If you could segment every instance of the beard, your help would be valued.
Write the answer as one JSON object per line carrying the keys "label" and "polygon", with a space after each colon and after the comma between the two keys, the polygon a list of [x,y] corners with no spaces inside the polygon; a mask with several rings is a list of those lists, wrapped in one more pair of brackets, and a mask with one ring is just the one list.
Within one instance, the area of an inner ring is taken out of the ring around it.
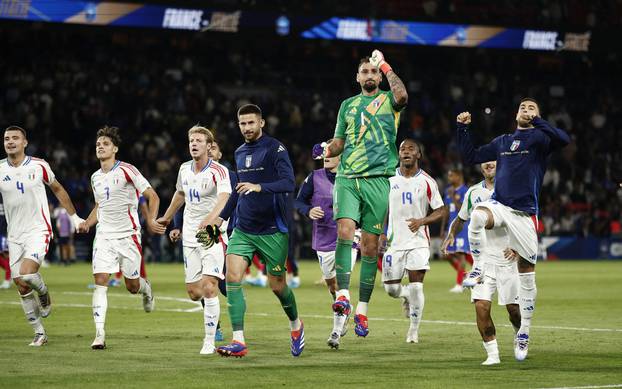
{"label": "beard", "polygon": [[365,82],[363,86],[363,89],[367,92],[373,92],[377,87],[377,85],[373,82]]}

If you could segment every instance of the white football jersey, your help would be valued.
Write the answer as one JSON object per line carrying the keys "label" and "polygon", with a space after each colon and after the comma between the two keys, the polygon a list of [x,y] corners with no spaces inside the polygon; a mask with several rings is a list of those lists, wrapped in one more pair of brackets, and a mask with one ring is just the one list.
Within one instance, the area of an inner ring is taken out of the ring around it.
{"label": "white football jersey", "polygon": [[[490,259],[499,264],[506,265],[512,262],[505,259],[502,251],[509,246],[509,238],[505,227],[502,228],[486,229],[486,245],[482,250],[481,258],[485,260]],[[465,221],[469,220],[472,212],[478,204],[490,199],[494,191],[486,188],[485,180],[477,184],[470,187],[466,193],[461,207],[458,214],[459,218]]]}
{"label": "white football jersey", "polygon": [[[180,167],[176,187],[177,191],[183,192],[185,196],[185,207],[183,217],[183,226],[182,233],[183,245],[189,247],[195,247],[199,245],[196,238],[196,235],[199,225],[213,209],[217,201],[217,196],[222,193],[231,193],[232,191],[229,173],[228,169],[214,160],[210,160],[200,172],[195,172],[193,160],[183,163]],[[220,227],[221,231],[226,231],[227,225],[226,220]],[[221,235],[226,244],[227,240],[226,232]]]}
{"label": "white football jersey", "polygon": [[44,184],[49,185],[55,181],[55,176],[47,162],[38,158],[26,156],[21,165],[13,167],[7,159],[0,160],[0,173],[1,177],[0,190],[3,200],[8,228],[8,240],[14,242],[20,242],[26,234],[35,233],[48,234],[51,240],[52,234],[52,228],[50,222],[49,208]]}
{"label": "white football jersey", "polygon": [[150,184],[144,177],[133,165],[119,161],[116,161],[111,170],[105,174],[100,168],[91,177],[91,183],[95,201],[98,205],[97,220],[97,238],[112,239],[124,238],[136,234],[140,234],[141,229],[138,212],[139,197],[146,189],[150,188]]}
{"label": "white football jersey", "polygon": [[405,250],[428,247],[430,238],[428,226],[422,226],[414,233],[409,230],[407,219],[420,219],[427,216],[429,208],[435,210],[444,205],[436,181],[421,169],[412,177],[403,177],[398,167],[395,176],[389,178],[390,188],[389,198],[388,239],[388,243],[392,250]]}

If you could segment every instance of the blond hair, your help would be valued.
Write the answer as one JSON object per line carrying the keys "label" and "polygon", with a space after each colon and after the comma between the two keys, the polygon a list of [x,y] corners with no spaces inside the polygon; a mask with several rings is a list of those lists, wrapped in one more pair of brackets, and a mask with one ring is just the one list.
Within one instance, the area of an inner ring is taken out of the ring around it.
{"label": "blond hair", "polygon": [[199,125],[196,125],[189,129],[188,134],[189,138],[192,134],[201,134],[205,135],[206,139],[206,143],[212,143],[215,141],[213,133],[208,129],[204,127]]}

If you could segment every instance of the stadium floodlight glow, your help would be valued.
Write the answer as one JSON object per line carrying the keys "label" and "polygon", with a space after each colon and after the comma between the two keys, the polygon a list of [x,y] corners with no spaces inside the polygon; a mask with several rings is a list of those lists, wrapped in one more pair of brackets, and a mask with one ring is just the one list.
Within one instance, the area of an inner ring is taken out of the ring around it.
{"label": "stadium floodlight glow", "polygon": [[564,34],[556,31],[541,31],[489,26],[402,21],[348,18],[333,17],[309,28],[301,33],[301,37],[308,39],[346,40],[365,41],[377,43],[387,43],[417,45],[463,47],[508,48],[507,49],[588,51],[591,35],[589,31],[583,34],[568,33]]}

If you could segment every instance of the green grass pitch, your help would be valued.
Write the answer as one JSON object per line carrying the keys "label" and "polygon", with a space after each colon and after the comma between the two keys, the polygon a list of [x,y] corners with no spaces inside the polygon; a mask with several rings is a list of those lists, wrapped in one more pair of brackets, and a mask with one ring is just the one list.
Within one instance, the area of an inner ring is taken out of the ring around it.
{"label": "green grass pitch", "polygon": [[[247,298],[246,335],[249,352],[248,357],[237,359],[198,355],[203,335],[202,316],[196,305],[185,298],[182,264],[155,264],[147,268],[156,296],[156,310],[150,314],[143,313],[140,298],[129,294],[122,288],[110,288],[107,322],[107,350],[97,352],[89,349],[95,330],[91,316],[90,266],[82,264],[66,268],[54,266],[42,270],[54,303],[52,315],[44,321],[49,337],[49,344],[39,349],[27,347],[33,332],[24,317],[15,288],[0,291],[0,387],[95,387],[256,387],[385,387],[450,388],[454,387],[501,388],[531,388],[622,385],[622,262],[589,261],[544,262],[537,265],[538,299],[531,332],[529,359],[519,363],[513,359],[512,332],[504,307],[493,307],[502,364],[494,367],[479,366],[486,357],[474,321],[474,308],[468,301],[469,293],[458,295],[448,293],[454,279],[454,272],[446,263],[434,262],[425,282],[426,302],[419,344],[405,344],[408,319],[402,317],[400,302],[388,297],[381,286],[379,274],[370,306],[370,335],[364,339],[355,337],[352,325],[339,350],[330,350],[325,343],[332,326],[330,299],[325,287],[312,285],[321,273],[315,261],[302,261],[301,266],[303,286],[295,291],[298,307],[306,329],[306,349],[300,358],[290,356],[288,322],[276,299],[268,289],[245,287]],[[226,339],[231,338],[225,299],[221,297],[222,321]],[[358,295],[358,280],[353,278],[353,301]]]}

